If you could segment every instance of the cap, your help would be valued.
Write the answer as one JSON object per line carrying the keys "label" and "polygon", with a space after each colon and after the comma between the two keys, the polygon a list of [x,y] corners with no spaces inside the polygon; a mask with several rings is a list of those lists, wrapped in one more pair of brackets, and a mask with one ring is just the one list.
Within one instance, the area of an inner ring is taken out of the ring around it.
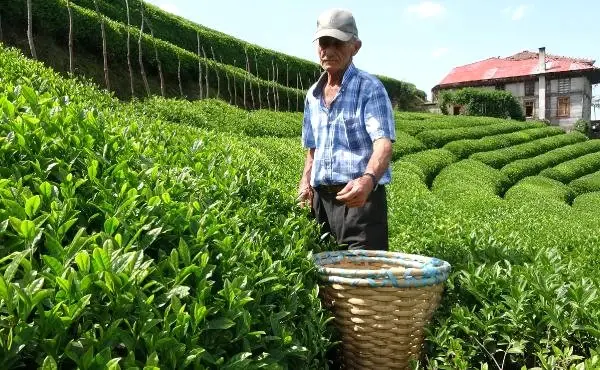
{"label": "cap", "polygon": [[358,37],[358,32],[354,17],[350,11],[342,9],[331,9],[324,12],[318,17],[317,24],[317,30],[314,36],[314,40],[315,40],[321,37],[328,36],[344,41],[349,41],[354,36]]}

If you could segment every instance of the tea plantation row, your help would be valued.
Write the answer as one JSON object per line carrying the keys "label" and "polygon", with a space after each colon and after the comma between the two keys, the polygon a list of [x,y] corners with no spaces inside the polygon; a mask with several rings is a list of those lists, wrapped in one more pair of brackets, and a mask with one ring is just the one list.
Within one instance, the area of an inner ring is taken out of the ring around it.
{"label": "tea plantation row", "polygon": [[[331,343],[327,314],[320,305],[310,253],[332,248],[293,199],[303,160],[300,142],[301,115],[262,111],[246,112],[217,101],[186,102],[158,99],[124,105],[88,85],[60,78],[50,71],[5,49],[0,52],[0,364],[2,368],[50,366],[56,363],[59,368],[265,368],[270,369],[325,368],[324,356]],[[391,249],[437,257],[449,261],[454,269],[430,331],[420,368],[439,369],[499,368],[577,369],[600,367],[600,298],[598,294],[600,279],[594,260],[600,249],[599,221],[594,212],[600,206],[595,141],[539,125],[482,118],[448,117],[414,113],[396,113],[398,140],[394,145],[393,181],[389,186]],[[475,156],[512,148],[515,152],[503,166],[491,167]],[[505,169],[522,161],[524,170],[513,175]],[[521,149],[524,144],[545,149]]]}

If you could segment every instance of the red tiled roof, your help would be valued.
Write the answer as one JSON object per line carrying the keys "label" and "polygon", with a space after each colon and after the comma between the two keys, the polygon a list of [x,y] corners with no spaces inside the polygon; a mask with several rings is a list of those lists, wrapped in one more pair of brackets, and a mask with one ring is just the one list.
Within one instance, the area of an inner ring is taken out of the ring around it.
{"label": "red tiled roof", "polygon": [[[494,57],[470,64],[454,68],[439,84],[437,87],[445,85],[457,84],[478,81],[492,80],[533,75],[538,74],[538,68],[539,58],[537,52],[524,51],[505,58]],[[546,57],[546,73],[577,71],[592,70],[599,70],[594,65],[594,60],[556,56],[547,54]]]}

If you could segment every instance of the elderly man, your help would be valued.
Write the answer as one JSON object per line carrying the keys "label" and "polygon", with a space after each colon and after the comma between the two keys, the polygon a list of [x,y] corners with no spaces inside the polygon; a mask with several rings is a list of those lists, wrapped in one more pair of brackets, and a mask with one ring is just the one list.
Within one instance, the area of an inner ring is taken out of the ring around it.
{"label": "elderly man", "polygon": [[324,72],[316,83],[310,87],[306,95],[302,136],[303,145],[307,150],[305,164],[298,190],[298,198],[301,203],[310,205],[314,216],[325,232],[330,232],[340,246],[350,249],[367,249],[388,250],[388,234],[387,205],[385,185],[391,181],[390,161],[392,150],[392,143],[395,139],[395,126],[391,103],[383,85],[377,78],[355,67],[352,60],[362,46],[353,15],[348,11],[340,9],[331,9],[318,16],[316,33],[314,39],[318,41],[318,56]]}

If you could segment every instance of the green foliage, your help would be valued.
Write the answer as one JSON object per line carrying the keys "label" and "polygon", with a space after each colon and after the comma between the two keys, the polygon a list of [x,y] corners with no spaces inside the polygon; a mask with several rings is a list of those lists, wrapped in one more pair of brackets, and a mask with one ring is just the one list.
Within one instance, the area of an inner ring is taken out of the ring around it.
{"label": "green foliage", "polygon": [[526,200],[533,200],[541,203],[548,202],[557,201],[561,203],[570,203],[574,197],[573,191],[569,187],[558,181],[542,176],[530,176],[521,180],[507,191],[504,198],[517,202],[523,202]]}
{"label": "green foliage", "polygon": [[541,175],[559,181],[565,184],[580,177],[591,173],[600,170],[600,152],[595,152],[561,163],[552,168],[546,169],[539,174]]}
{"label": "green foliage", "polygon": [[[236,101],[243,105],[243,91],[252,89],[256,100],[253,107],[267,106],[266,89],[271,88],[271,95],[278,91],[280,110],[302,111],[303,94],[322,72],[320,66],[316,63],[257,46],[168,13],[151,4],[144,2],[145,22],[143,44],[148,70],[157,73],[157,64],[154,58],[154,45],[156,44],[166,79],[177,80],[178,56],[181,61],[181,77],[185,84],[186,96],[195,97],[198,92],[188,81],[198,81],[198,59],[202,62],[203,73],[208,70],[210,85],[216,90],[219,74],[221,87],[220,96],[231,102]],[[129,0],[131,27],[127,28],[127,13],[124,0],[113,1],[97,0],[100,11],[105,17],[109,51],[109,70],[115,67],[126,68],[126,37],[129,30],[132,38],[132,50],[137,51],[137,40],[141,24],[140,0]],[[93,55],[101,55],[101,36],[98,30],[99,20],[95,10],[94,0],[70,0],[74,19],[74,41],[76,50],[86,49]],[[36,32],[51,36],[67,45],[68,25],[66,0],[31,0]],[[427,95],[413,84],[383,76],[377,76],[383,83],[393,104],[397,109],[415,110]],[[27,20],[26,7],[17,1],[8,3],[4,11],[9,20]],[[237,99],[232,99],[227,87],[227,77],[236,82],[238,94]],[[156,38],[149,37],[151,26]],[[198,58],[198,39],[202,57]],[[260,86],[262,104],[258,104]],[[179,96],[178,90],[168,96]],[[247,85],[242,84],[245,77],[248,81]],[[212,97],[216,96],[216,91],[211,91]],[[246,99],[250,100],[250,94],[248,90]],[[131,56],[138,56],[135,51]],[[272,105],[274,96],[270,97]]]}
{"label": "green foliage", "polygon": [[405,132],[396,130],[396,141],[392,145],[392,161],[395,161],[401,157],[405,155],[421,151],[427,149],[424,144],[413,136],[408,134]]}
{"label": "green foliage", "polygon": [[301,134],[302,124],[302,113],[288,113],[265,110],[258,110],[249,112],[215,99],[206,99],[192,102],[178,99],[166,99],[158,97],[154,97],[141,102],[137,102],[133,104],[135,110],[141,114],[165,121],[184,124],[207,129],[244,135],[253,136],[296,137]]}
{"label": "green foliage", "polygon": [[545,124],[537,123],[513,122],[504,122],[485,126],[461,127],[457,128],[441,129],[434,129],[423,131],[416,135],[416,138],[425,144],[428,148],[439,148],[452,141],[458,140],[480,138],[486,136],[523,130],[533,128],[540,128]]}
{"label": "green foliage", "polygon": [[422,179],[429,187],[435,177],[443,168],[456,161],[456,157],[450,152],[443,149],[432,149],[408,155],[400,158],[400,162],[407,162],[416,165],[420,170],[423,176]]}
{"label": "green foliage", "polygon": [[590,135],[590,122],[587,120],[579,118],[576,122],[574,126],[574,130],[583,134],[584,134],[589,137]]}
{"label": "green foliage", "polygon": [[600,191],[593,191],[595,192],[585,193],[580,195],[575,198],[573,202],[573,210],[580,212],[586,212],[592,214],[596,217],[598,210],[600,206]]}
{"label": "green foliage", "polygon": [[[495,168],[501,168],[508,165],[512,162],[523,159],[540,155],[552,150],[558,149],[562,147],[571,148],[573,144],[581,142],[586,140],[585,136],[579,133],[568,133],[570,134],[560,135],[539,139],[521,144],[484,152],[476,153],[470,156],[470,158],[480,161]],[[575,148],[584,147],[588,148],[591,144],[583,144],[580,146],[575,146]],[[563,150],[559,150],[558,153],[563,153]],[[565,150],[570,151],[570,149]]]}
{"label": "green foliage", "polygon": [[466,159],[452,164],[444,168],[435,179],[432,186],[432,192],[443,200],[452,200],[459,201],[464,204],[464,202],[478,202],[484,199],[487,201],[502,194],[507,182],[507,180],[501,172],[477,161]]}
{"label": "green foliage", "polygon": [[600,191],[600,171],[599,171],[583,176],[571,181],[569,184],[569,186],[577,196],[587,193],[596,192]]}
{"label": "green foliage", "polygon": [[[84,84],[63,80],[37,64],[0,50],[0,318],[0,368],[214,368],[325,369],[324,353],[331,344],[327,313],[320,304],[310,252],[335,248],[320,240],[318,230],[293,201],[304,157],[299,138],[273,127],[265,111],[253,121],[266,136],[249,136],[238,131],[250,117],[211,99],[195,104],[158,98],[147,105],[122,104]],[[440,307],[427,330],[427,344],[420,369],[578,369],[599,367],[600,280],[595,258],[600,244],[599,193],[581,194],[570,207],[564,200],[569,187],[547,178],[531,177],[507,190],[505,173],[472,159],[457,161],[456,155],[442,148],[406,154],[393,163],[392,183],[387,186],[391,249],[441,258],[453,264]],[[537,157],[547,168],[593,151],[594,141],[590,140]],[[299,114],[276,113],[273,121],[299,122]],[[418,114],[424,125],[441,123],[436,116]],[[414,119],[405,127],[419,127]]]}
{"label": "green foliage", "polygon": [[[198,66],[201,62],[203,76],[202,83],[206,90],[204,74],[208,74],[209,85],[212,86],[210,96],[217,97],[217,86],[220,84],[219,97],[240,106],[244,104],[244,89],[246,89],[246,104],[252,105],[249,89],[255,95],[254,107],[267,106],[267,90],[272,96],[276,91],[282,99],[281,110],[302,111],[305,91],[299,89],[291,88],[247,74],[243,68],[226,65],[208,58],[199,57],[195,53],[144,33],[142,37],[142,48],[144,53],[145,67],[150,71],[157,71],[154,55],[155,46],[166,78],[176,80],[179,60],[181,64],[181,77],[189,98],[198,97]],[[52,36],[59,40],[68,35],[68,15],[66,11],[66,0],[34,0],[34,21],[37,32]],[[99,56],[102,52],[102,44],[101,33],[97,30],[100,19],[95,11],[72,4],[75,44]],[[127,33],[131,33],[131,47],[135,52],[140,29],[132,27],[128,28],[124,24],[104,18],[110,64],[108,68],[126,68],[127,64]],[[26,19],[25,8],[18,2],[9,2],[5,11],[16,19]],[[137,51],[132,56],[132,64],[137,65],[136,61]],[[259,89],[263,92],[259,96]]]}
{"label": "green foliage", "polygon": [[460,158],[466,158],[475,153],[497,150],[503,148],[512,146],[541,138],[564,134],[563,129],[556,127],[545,127],[541,128],[535,128],[504,134],[488,136],[478,139],[466,139],[453,141],[443,146],[443,148],[452,152]]}
{"label": "green foliage", "polygon": [[404,131],[413,136],[425,130],[442,129],[488,125],[499,123],[506,123],[505,120],[487,117],[476,117],[454,116],[434,115],[425,113],[409,112],[401,112],[395,111],[394,114],[397,130]]}
{"label": "green foliage", "polygon": [[[91,100],[98,93],[65,97],[63,90],[72,86],[38,64],[0,50],[0,67],[19,65],[33,75],[49,77],[26,79],[1,70],[0,90],[0,316],[0,368],[35,367],[85,368],[146,367],[181,368],[279,368],[283,364],[291,368],[323,368],[323,356],[329,343],[326,322],[315,287],[317,278],[309,253],[324,247],[312,222],[295,207],[293,198],[273,185],[262,158],[244,140],[136,114],[135,110],[108,98]],[[74,91],[87,92],[83,85]]]}
{"label": "green foliage", "polygon": [[516,98],[511,92],[487,89],[471,88],[463,88],[453,91],[442,91],[439,95],[439,104],[444,114],[448,114],[447,109],[447,105],[458,105],[462,106],[465,115],[476,116],[483,116],[503,118],[509,118],[519,120],[525,120],[524,114],[521,106]]}
{"label": "green foliage", "polygon": [[563,162],[591,153],[595,152],[600,150],[600,140],[589,140],[569,145],[549,151],[531,158],[517,160],[502,167],[501,171],[506,174],[513,184],[524,177],[536,175],[543,170],[557,165]]}
{"label": "green foliage", "polygon": [[[197,24],[183,18],[164,11],[150,3],[144,1],[144,12],[145,22],[150,23],[156,37],[193,53],[197,52],[199,38],[201,47],[203,47],[207,57],[212,58],[213,51],[217,58],[221,58],[225,64],[246,69],[246,51],[250,62],[250,70],[253,75],[263,80],[273,80],[272,63],[279,69],[279,75],[275,78],[278,83],[285,86],[295,85],[296,77],[299,73],[305,90],[320,72],[320,68],[318,64],[254,45],[217,31]],[[115,1],[97,0],[101,13],[107,17],[122,24],[127,24],[125,0]],[[141,5],[139,0],[129,0],[131,22],[132,26],[139,29],[141,22]],[[94,0],[72,0],[77,4],[88,9],[95,9]],[[286,74],[286,65],[288,68],[290,85]]]}

